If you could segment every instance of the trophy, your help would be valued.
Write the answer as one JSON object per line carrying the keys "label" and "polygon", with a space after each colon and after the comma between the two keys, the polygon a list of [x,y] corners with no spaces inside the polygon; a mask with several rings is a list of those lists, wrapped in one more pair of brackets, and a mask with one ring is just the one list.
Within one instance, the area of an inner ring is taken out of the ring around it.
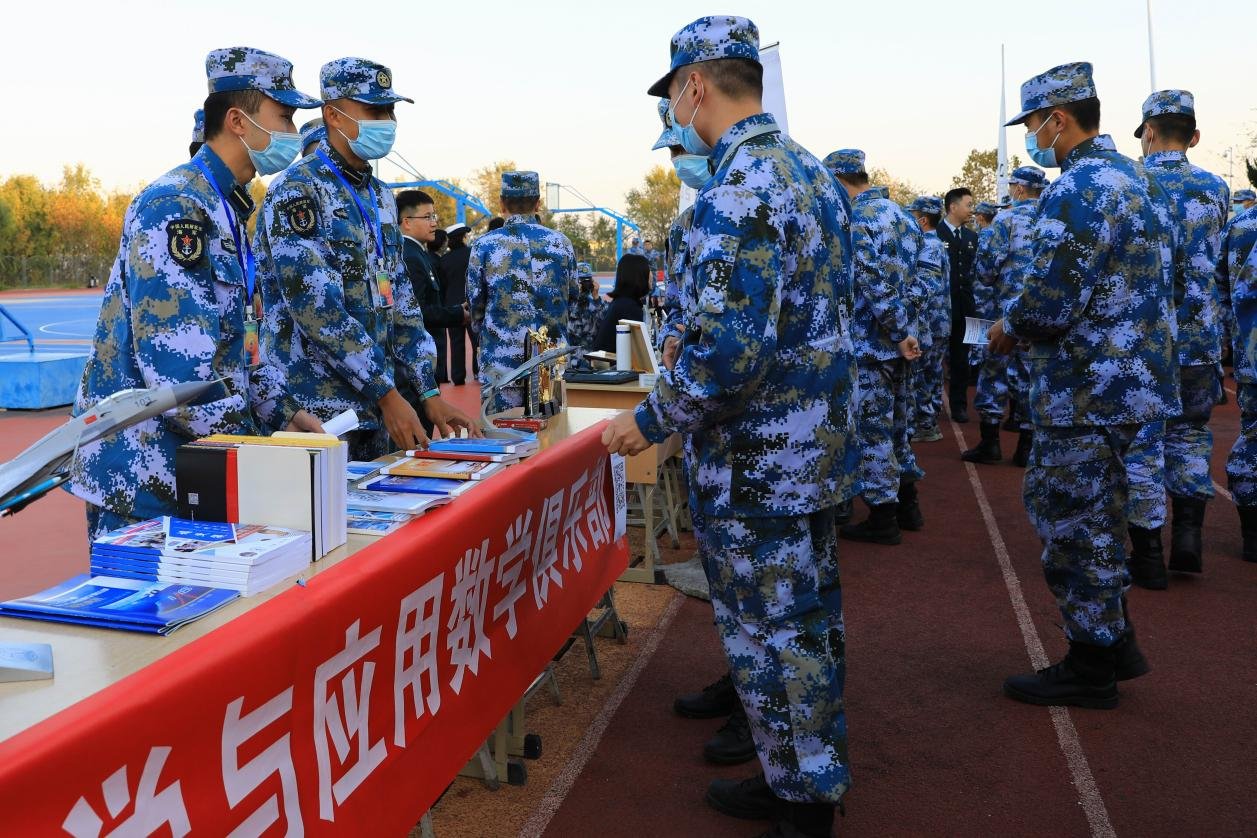
{"label": "trophy", "polygon": [[[556,415],[562,406],[556,395],[559,389],[556,385],[560,379],[566,355],[538,364],[528,376],[526,387],[525,408],[524,419],[543,419]],[[547,353],[559,347],[559,341],[550,336],[548,327],[543,325],[539,330],[528,330],[526,339],[527,359]]]}

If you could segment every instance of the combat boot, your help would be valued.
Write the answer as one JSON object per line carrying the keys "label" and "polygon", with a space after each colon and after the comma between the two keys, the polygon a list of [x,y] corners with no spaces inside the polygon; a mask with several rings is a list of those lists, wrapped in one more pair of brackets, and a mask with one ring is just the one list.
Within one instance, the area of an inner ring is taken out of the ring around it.
{"label": "combat boot", "polygon": [[1204,517],[1206,501],[1201,498],[1171,495],[1172,513],[1171,552],[1168,565],[1170,571],[1190,573],[1199,573],[1203,572],[1201,530]]}
{"label": "combat boot", "polygon": [[1237,506],[1241,522],[1241,529],[1243,541],[1242,556],[1243,561],[1257,563],[1257,506]]}
{"label": "combat boot", "polygon": [[1000,430],[998,422],[989,422],[984,420],[980,425],[981,440],[978,445],[962,453],[961,457],[962,461],[984,464],[994,464],[1002,461],[1002,454],[1000,446]]}
{"label": "combat boot", "polygon": [[1004,695],[1019,701],[1042,706],[1074,706],[1092,709],[1111,709],[1117,706],[1119,697],[1116,685],[1116,649],[1070,641],[1069,651],[1062,661],[1031,674],[1012,676],[1003,683]]}
{"label": "combat boot", "polygon": [[746,713],[739,702],[736,708],[727,721],[703,747],[703,756],[709,762],[721,765],[734,765],[748,762],[756,757],[755,747]]}
{"label": "combat boot", "polygon": [[762,834],[759,838],[830,838],[833,834],[833,823],[835,808],[834,804],[813,802],[805,803],[783,801],[780,813],[771,830]]}
{"label": "combat boot", "polygon": [[1131,574],[1133,583],[1149,590],[1165,590],[1168,586],[1168,576],[1164,563],[1161,535],[1161,528],[1144,528],[1132,525],[1128,527],[1132,549],[1128,557],[1128,567]]}
{"label": "combat boot", "polygon": [[1008,415],[1001,426],[1003,430],[1011,432],[1017,432],[1020,428],[1020,406],[1016,400],[1009,398],[1009,410]]}
{"label": "combat boot", "polygon": [[708,719],[728,716],[741,706],[732,681],[731,674],[727,673],[715,682],[705,687],[699,692],[681,696],[674,700],[674,711],[682,717],[694,719]]}
{"label": "combat boot", "polygon": [[1114,647],[1115,661],[1115,681],[1122,681],[1130,680],[1149,673],[1152,668],[1136,642],[1134,626],[1127,617],[1128,630]]}
{"label": "combat boot", "polygon": [[710,782],[705,797],[708,804],[717,811],[735,818],[750,820],[767,820],[775,818],[784,802],[775,795],[767,783],[764,773],[760,772],[752,777],[741,780],[719,779]]}
{"label": "combat boot", "polygon": [[919,505],[916,481],[906,481],[901,483],[898,497],[897,522],[901,530],[920,531],[924,525],[924,520]]}
{"label": "combat boot", "polygon": [[898,545],[901,541],[901,534],[897,516],[897,501],[884,504],[870,505],[868,518],[859,523],[842,525],[839,530],[839,535],[845,539],[889,545]]}
{"label": "combat boot", "polygon": [[1021,429],[1019,432],[1018,443],[1012,461],[1015,466],[1022,468],[1027,468],[1033,445],[1033,431],[1029,429]]}

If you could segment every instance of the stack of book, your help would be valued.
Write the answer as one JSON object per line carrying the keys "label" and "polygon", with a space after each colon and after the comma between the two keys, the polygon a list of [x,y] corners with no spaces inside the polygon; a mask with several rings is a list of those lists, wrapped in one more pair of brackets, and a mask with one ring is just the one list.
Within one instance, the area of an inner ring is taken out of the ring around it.
{"label": "stack of book", "polygon": [[96,539],[91,546],[91,571],[93,575],[148,581],[180,583],[233,590],[249,597],[305,570],[309,564],[311,533],[273,525],[241,525],[188,520],[165,517],[145,521],[110,532]]}

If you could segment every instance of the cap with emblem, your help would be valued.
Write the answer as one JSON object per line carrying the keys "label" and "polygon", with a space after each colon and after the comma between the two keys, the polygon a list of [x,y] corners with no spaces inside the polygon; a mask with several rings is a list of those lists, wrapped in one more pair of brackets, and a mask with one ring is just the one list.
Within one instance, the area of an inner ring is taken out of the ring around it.
{"label": "cap with emblem", "polygon": [[209,94],[247,90],[257,90],[283,105],[296,108],[312,108],[321,106],[319,100],[296,90],[292,80],[292,63],[281,57],[258,49],[243,47],[233,47],[213,50],[207,55],[206,64]]}
{"label": "cap with emblem", "polygon": [[670,103],[669,99],[660,99],[657,108],[659,116],[663,129],[651,150],[656,150],[682,145],[680,137],[673,126],[669,115]]}
{"label": "cap with emblem", "polygon": [[385,105],[403,101],[413,104],[414,100],[395,93],[392,89],[392,75],[389,68],[366,59],[351,57],[346,57],[327,62],[320,70],[321,94],[325,102],[340,99],[350,99],[370,105]]}
{"label": "cap with emblem", "polygon": [[536,171],[504,171],[501,176],[501,198],[530,198],[539,197],[539,177]]}
{"label": "cap with emblem", "polygon": [[666,97],[673,75],[679,68],[700,62],[720,59],[737,58],[747,59],[759,63],[759,32],[755,24],[747,18],[732,16],[709,16],[700,18],[684,27],[672,36],[670,70],[649,88],[648,95]]}
{"label": "cap with emblem", "polygon": [[823,164],[829,171],[835,174],[859,174],[865,172],[865,153],[858,149],[841,149],[831,153],[824,159]]}
{"label": "cap with emblem", "polygon": [[919,196],[911,202],[908,207],[908,211],[929,214],[942,215],[943,211],[943,202],[941,198],[936,196]]}
{"label": "cap with emblem", "polygon": [[1057,66],[1024,82],[1020,90],[1022,111],[1005,125],[1010,126],[1024,123],[1030,115],[1042,109],[1097,97],[1097,93],[1092,75],[1093,69],[1089,62],[1075,62]]}
{"label": "cap with emblem", "polygon": [[312,144],[320,142],[327,137],[327,131],[323,121],[320,117],[307,122],[300,127],[301,145],[303,150]]}
{"label": "cap with emblem", "polygon": [[1195,120],[1194,97],[1190,92],[1185,90],[1169,89],[1154,92],[1147,97],[1142,106],[1142,119],[1141,123],[1134,133],[1135,138],[1140,138],[1144,130],[1144,124],[1152,117],[1167,115],[1177,115],[1188,116]]}
{"label": "cap with emblem", "polygon": [[205,116],[203,110],[199,109],[194,112],[194,126],[191,141],[193,143],[205,143]]}
{"label": "cap with emblem", "polygon": [[469,231],[471,227],[461,222],[447,226],[444,230],[447,235],[452,235]]}
{"label": "cap with emblem", "polygon": [[1241,202],[1257,200],[1257,192],[1251,189],[1241,189],[1233,193],[1232,198],[1233,201]]}
{"label": "cap with emblem", "polygon": [[1047,184],[1047,180],[1046,173],[1042,169],[1032,166],[1022,166],[1015,169],[1009,178],[1009,184],[1017,184],[1034,188],[1044,188]]}
{"label": "cap with emblem", "polygon": [[592,277],[593,271],[589,262],[577,262],[577,276],[581,278],[587,278]]}
{"label": "cap with emblem", "polygon": [[975,214],[980,215],[993,217],[998,212],[998,207],[992,203],[983,201],[978,203],[974,209]]}

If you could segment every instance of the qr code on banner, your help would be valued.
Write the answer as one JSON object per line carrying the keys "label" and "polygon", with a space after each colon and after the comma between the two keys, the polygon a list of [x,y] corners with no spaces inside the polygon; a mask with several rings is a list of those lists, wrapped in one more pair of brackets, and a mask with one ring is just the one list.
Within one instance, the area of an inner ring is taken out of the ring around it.
{"label": "qr code on banner", "polygon": [[627,499],[626,462],[623,456],[616,454],[610,454],[615,516],[615,526],[613,538],[617,540],[625,534],[627,521]]}

